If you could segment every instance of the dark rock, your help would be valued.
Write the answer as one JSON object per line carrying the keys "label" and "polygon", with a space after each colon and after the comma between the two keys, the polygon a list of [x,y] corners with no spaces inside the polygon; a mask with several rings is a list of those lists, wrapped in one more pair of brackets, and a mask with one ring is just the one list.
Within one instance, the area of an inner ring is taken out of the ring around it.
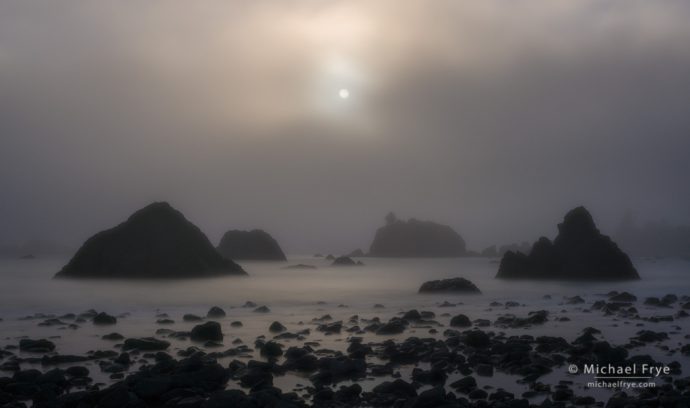
{"label": "dark rock", "polygon": [[582,297],[578,296],[574,296],[574,297],[567,298],[565,303],[569,305],[581,304],[585,303],[585,301]]}
{"label": "dark rock", "polygon": [[284,269],[293,269],[312,270],[316,269],[318,268],[314,265],[306,264],[297,264],[293,265],[290,265],[283,268]]}
{"label": "dark rock", "polygon": [[623,293],[616,294],[610,297],[609,300],[615,302],[635,302],[637,301],[637,297],[627,292],[621,292]]}
{"label": "dark rock", "polygon": [[469,398],[474,400],[477,399],[485,399],[488,397],[488,393],[482,389],[476,389],[472,390],[468,395]]}
{"label": "dark rock", "polygon": [[463,278],[449,278],[451,279],[435,280],[426,282],[419,288],[419,293],[446,293],[450,292],[459,293],[473,293],[480,294],[481,292],[473,282]]}
{"label": "dark rock", "polygon": [[210,318],[222,318],[226,316],[226,312],[221,308],[216,306],[213,306],[207,313],[207,317]]}
{"label": "dark rock", "polygon": [[391,212],[386,220],[386,225],[378,229],[370,247],[369,256],[380,257],[457,257],[466,255],[466,244],[462,237],[450,227],[429,221],[420,221],[412,218],[406,222],[398,219]]}
{"label": "dark rock", "polygon": [[251,231],[233,230],[229,231],[224,234],[217,248],[219,252],[228,259],[239,260],[257,260],[280,261],[287,261],[286,257],[276,240],[269,234],[262,230],[256,229]]}
{"label": "dark rock", "polygon": [[261,306],[253,310],[253,312],[258,313],[269,313],[272,311],[266,306]]}
{"label": "dark rock", "polygon": [[221,325],[217,322],[209,321],[195,326],[194,327],[191,332],[191,339],[195,341],[223,341],[223,334],[221,329]]}
{"label": "dark rock", "polygon": [[278,357],[283,355],[282,346],[278,343],[273,341],[269,341],[262,345],[260,345],[260,352],[263,356],[271,358]]}
{"label": "dark rock", "polygon": [[126,339],[123,346],[123,350],[155,351],[164,350],[170,346],[169,342],[151,337],[146,337],[142,338],[134,338]]}
{"label": "dark rock", "polygon": [[269,330],[270,332],[275,333],[279,333],[283,332],[287,330],[287,328],[279,322],[277,321],[275,321],[270,325]]}
{"label": "dark rock", "polygon": [[466,376],[450,384],[450,387],[462,393],[467,394],[473,390],[477,388],[477,382],[475,378],[470,376]]}
{"label": "dark rock", "polygon": [[463,333],[461,337],[461,341],[465,344],[470,347],[477,348],[485,348],[490,346],[491,342],[490,337],[484,331],[480,330],[470,330]]}
{"label": "dark rock", "polygon": [[35,340],[29,339],[21,339],[19,345],[20,351],[26,352],[43,353],[47,353],[55,350],[55,344],[48,340],[44,339]]}
{"label": "dark rock", "polygon": [[199,316],[192,314],[186,314],[184,315],[183,316],[183,321],[188,322],[198,322],[203,320],[203,318]]}
{"label": "dark rock", "polygon": [[102,312],[98,314],[93,318],[93,324],[100,325],[112,325],[117,323],[117,319],[113,316],[107,314],[107,313]]}
{"label": "dark rock", "polygon": [[455,327],[468,327],[472,326],[472,322],[471,321],[467,316],[463,314],[460,314],[453,317],[450,322],[450,326]]}
{"label": "dark rock", "polygon": [[125,337],[118,333],[112,333],[104,335],[101,337],[103,340],[107,340],[116,341],[123,340],[124,338]]}
{"label": "dark rock", "polygon": [[493,376],[494,370],[493,366],[489,364],[478,364],[475,369],[477,375],[482,376],[489,377]]}
{"label": "dark rock", "polygon": [[380,335],[384,335],[399,334],[404,332],[407,326],[406,322],[401,319],[393,318],[388,322],[382,325],[376,329],[376,334]]}
{"label": "dark rock", "polygon": [[227,275],[247,275],[240,266],[229,260],[223,258],[215,249],[204,234],[178,211],[165,202],[158,202],[149,205],[136,212],[123,223],[111,229],[100,232],[87,240],[68,263],[55,277],[91,278],[182,278]]}
{"label": "dark rock", "polygon": [[359,264],[351,258],[346,256],[341,256],[339,257],[334,259],[333,263],[332,261],[332,266],[356,266]]}
{"label": "dark rock", "polygon": [[518,252],[509,251],[502,258],[497,278],[558,279],[585,280],[620,280],[639,279],[639,276],[630,259],[609,237],[601,234],[597,228],[589,212],[583,207],[577,207],[566,214],[563,222],[558,225],[559,233],[553,242],[543,236],[536,242],[528,255]]}

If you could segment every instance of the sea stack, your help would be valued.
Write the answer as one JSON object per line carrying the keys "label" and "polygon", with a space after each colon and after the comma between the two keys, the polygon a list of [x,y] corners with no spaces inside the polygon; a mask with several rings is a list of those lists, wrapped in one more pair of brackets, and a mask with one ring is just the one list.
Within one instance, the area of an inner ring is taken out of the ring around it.
{"label": "sea stack", "polygon": [[286,257],[278,243],[271,235],[264,231],[259,229],[249,231],[235,230],[231,230],[225,233],[220,242],[217,249],[220,254],[229,259],[238,260],[256,260],[287,261]]}
{"label": "sea stack", "polygon": [[497,278],[524,279],[604,280],[634,280],[640,278],[630,259],[609,237],[599,232],[590,213],[583,207],[577,207],[566,214],[562,223],[558,225],[558,234],[553,242],[542,236],[532,247],[528,255],[521,252],[507,251],[502,258]]}
{"label": "sea stack", "polygon": [[76,278],[141,278],[145,279],[166,278],[186,278],[233,275],[246,275],[245,271],[238,265],[220,255],[200,229],[186,219],[183,214],[165,202],[155,202],[134,213],[124,222],[115,227],[98,233],[87,240],[63,269],[55,277]]}
{"label": "sea stack", "polygon": [[386,218],[386,225],[378,229],[370,247],[369,256],[378,257],[459,257],[467,255],[465,240],[450,227],[430,221],[421,221],[413,218],[406,221],[400,220],[391,212]]}

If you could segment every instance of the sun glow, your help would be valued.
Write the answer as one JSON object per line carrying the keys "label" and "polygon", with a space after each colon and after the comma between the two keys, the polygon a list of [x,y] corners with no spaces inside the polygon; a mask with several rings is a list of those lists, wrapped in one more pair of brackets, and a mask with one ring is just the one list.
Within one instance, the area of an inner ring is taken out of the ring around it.
{"label": "sun glow", "polygon": [[350,93],[348,89],[340,89],[338,93],[339,97],[342,99],[348,99],[350,95]]}

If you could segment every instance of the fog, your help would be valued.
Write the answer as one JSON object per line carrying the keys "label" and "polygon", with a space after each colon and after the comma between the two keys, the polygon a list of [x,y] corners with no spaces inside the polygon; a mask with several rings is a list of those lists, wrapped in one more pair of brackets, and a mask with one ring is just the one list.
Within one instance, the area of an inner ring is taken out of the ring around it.
{"label": "fog", "polygon": [[[288,253],[345,252],[360,247],[366,249],[387,212],[449,224],[462,234],[471,249],[556,235],[555,225],[567,210],[579,204],[589,207],[604,233],[612,233],[625,212],[633,211],[640,220],[690,224],[690,74],[690,3],[685,1],[593,0],[570,2],[519,0],[409,2],[393,1],[212,1],[118,2],[6,0],[0,3],[0,243],[40,238],[76,245],[94,233],[124,220],[131,212],[154,200],[168,200],[216,241],[229,228],[263,228],[275,236]],[[339,89],[349,89],[349,99],[339,98]]]}

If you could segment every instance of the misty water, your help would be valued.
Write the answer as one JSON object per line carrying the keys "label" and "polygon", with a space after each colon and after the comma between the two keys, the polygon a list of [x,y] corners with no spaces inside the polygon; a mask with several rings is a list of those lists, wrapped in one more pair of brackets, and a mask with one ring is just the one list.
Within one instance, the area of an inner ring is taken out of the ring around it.
{"label": "misty water", "polygon": [[[441,338],[451,316],[464,312],[472,320],[480,318],[494,321],[498,316],[508,313],[523,316],[534,310],[548,310],[550,314],[547,324],[528,328],[506,329],[491,326],[482,329],[511,334],[550,335],[562,336],[571,342],[588,325],[602,330],[604,338],[613,344],[626,344],[634,333],[643,328],[668,332],[671,339],[665,344],[673,349],[688,342],[682,336],[690,330],[690,319],[677,319],[671,322],[631,322],[589,311],[592,302],[606,298],[602,295],[612,290],[632,292],[639,300],[636,305],[642,317],[669,315],[676,311],[649,307],[641,304],[645,297],[673,293],[679,296],[690,294],[690,262],[676,259],[635,259],[642,280],[629,282],[571,282],[509,281],[493,279],[498,267],[498,261],[480,258],[426,259],[396,259],[362,258],[365,265],[356,267],[335,267],[323,258],[292,256],[288,262],[242,262],[250,276],[188,280],[124,281],[51,279],[67,260],[0,260],[0,273],[3,279],[0,289],[1,347],[17,343],[20,337],[49,338],[56,343],[58,353],[82,355],[89,350],[114,348],[116,342],[101,340],[102,335],[116,331],[127,337],[156,336],[157,328],[188,331],[196,324],[182,321],[182,314],[189,313],[204,316],[211,306],[221,306],[228,315],[220,321],[225,335],[225,348],[238,338],[251,347],[258,336],[272,337],[267,328],[274,321],[280,321],[292,333],[309,327],[311,333],[306,340],[318,342],[323,349],[346,350],[349,333],[326,335],[317,331],[313,319],[329,314],[333,319],[346,321],[354,315],[367,319],[379,316],[383,322],[410,309],[427,310],[436,313],[435,320],[442,324],[437,334],[429,334],[429,327],[412,327],[400,335],[382,336],[369,333],[362,335],[366,341],[381,342],[387,338],[402,339],[412,336]],[[59,326],[37,326],[43,319],[21,319],[37,313],[59,316],[66,313],[79,313],[93,308],[119,317],[115,326],[94,326],[88,321],[75,330]],[[419,287],[424,281],[458,276],[470,279],[481,289],[482,295],[417,294]],[[688,358],[652,345],[634,350],[631,354],[649,354],[659,361],[681,361],[684,367],[690,367]],[[525,388],[514,381],[518,378],[497,372],[493,378],[479,378],[480,384],[499,386],[518,393]],[[276,385],[289,389],[306,381],[295,374],[275,378]],[[543,381],[565,378],[576,380],[563,367],[544,377]],[[272,312],[263,314],[241,306],[247,301],[268,306]],[[170,351],[201,345],[187,340],[166,339],[174,343]],[[587,303],[578,305],[565,305],[563,297],[581,295]],[[493,301],[504,303],[510,299],[522,305],[508,309],[489,305]],[[166,313],[175,324],[163,325],[155,323],[161,313]],[[96,366],[91,370],[98,381],[109,382],[107,375],[99,374],[96,363],[86,363]],[[318,269],[283,269],[297,263],[316,265]],[[381,381],[370,379],[361,383],[364,389]],[[303,344],[298,340],[280,340],[287,346]],[[243,327],[230,327],[230,321],[241,320]],[[582,393],[605,393],[605,390],[582,390]],[[445,301],[458,305],[454,307],[439,307]],[[400,373],[409,372],[413,367],[400,367]],[[261,359],[258,353],[243,358]],[[385,308],[374,308],[374,304],[383,304]],[[560,321],[559,317],[568,317],[570,321]]]}

